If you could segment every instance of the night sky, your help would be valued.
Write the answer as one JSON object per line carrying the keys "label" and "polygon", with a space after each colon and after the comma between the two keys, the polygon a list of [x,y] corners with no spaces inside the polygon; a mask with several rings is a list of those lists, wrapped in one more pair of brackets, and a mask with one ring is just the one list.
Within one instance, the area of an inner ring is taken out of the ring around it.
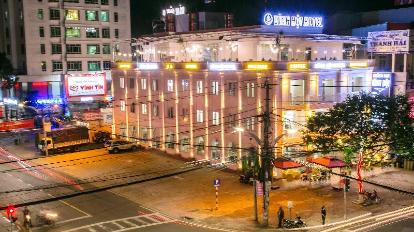
{"label": "night sky", "polygon": [[[215,6],[206,7],[203,0],[131,0],[131,15],[132,35],[135,37],[144,34],[149,34],[153,31],[151,24],[153,19],[159,18],[162,9],[171,5],[176,5],[181,4],[187,7],[187,12],[192,11],[201,11],[205,10],[214,11],[225,11],[234,13],[235,22],[235,26],[248,25],[255,25],[260,24],[261,16],[265,8],[265,0],[216,0]],[[330,14],[342,11],[362,11],[383,9],[392,7],[394,0],[267,0],[268,9],[283,12],[320,14],[328,17]]]}

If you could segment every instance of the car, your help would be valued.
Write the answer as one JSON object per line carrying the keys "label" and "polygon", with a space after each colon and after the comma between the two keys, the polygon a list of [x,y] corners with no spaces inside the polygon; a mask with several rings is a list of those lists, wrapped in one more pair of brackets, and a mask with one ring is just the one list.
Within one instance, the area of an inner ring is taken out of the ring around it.
{"label": "car", "polygon": [[137,150],[140,146],[134,143],[126,141],[118,140],[110,140],[105,143],[105,146],[109,153],[117,153],[121,151],[127,150],[131,150],[133,151]]}

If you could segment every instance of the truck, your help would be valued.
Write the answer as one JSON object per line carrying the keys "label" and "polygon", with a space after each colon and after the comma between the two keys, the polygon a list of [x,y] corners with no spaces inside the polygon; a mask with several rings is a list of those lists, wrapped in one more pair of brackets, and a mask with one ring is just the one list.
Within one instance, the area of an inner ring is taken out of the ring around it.
{"label": "truck", "polygon": [[65,128],[54,129],[49,132],[46,132],[46,137],[44,132],[40,132],[37,134],[36,141],[37,146],[42,154],[46,154],[46,148],[48,153],[52,154],[61,152],[70,151],[70,152],[77,151],[83,146],[85,146],[91,143],[91,140],[88,128],[83,126],[70,126]]}

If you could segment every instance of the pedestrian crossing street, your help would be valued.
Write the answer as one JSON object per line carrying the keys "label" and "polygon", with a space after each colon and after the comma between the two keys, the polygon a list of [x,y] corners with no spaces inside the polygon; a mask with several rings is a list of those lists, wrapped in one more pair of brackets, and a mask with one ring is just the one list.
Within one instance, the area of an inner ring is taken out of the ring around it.
{"label": "pedestrian crossing street", "polygon": [[158,213],[152,213],[131,217],[102,222],[80,227],[64,231],[65,232],[117,232],[128,231],[146,227],[163,224],[168,223],[175,222],[175,220],[162,215]]}

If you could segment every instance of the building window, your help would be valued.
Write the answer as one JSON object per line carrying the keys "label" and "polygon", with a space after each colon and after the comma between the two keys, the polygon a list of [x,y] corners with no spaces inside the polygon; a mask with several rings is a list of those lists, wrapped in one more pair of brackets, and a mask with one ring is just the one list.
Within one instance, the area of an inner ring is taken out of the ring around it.
{"label": "building window", "polygon": [[39,35],[40,37],[44,37],[44,27],[39,27]]}
{"label": "building window", "polygon": [[114,0],[113,3],[114,6],[118,6],[118,0]]}
{"label": "building window", "polygon": [[125,78],[120,78],[120,88],[125,88]]}
{"label": "building window", "polygon": [[129,81],[129,87],[132,89],[136,88],[135,87],[135,79],[134,78],[130,78]]}
{"label": "building window", "polygon": [[100,21],[105,22],[109,22],[109,11],[100,11]]}
{"label": "building window", "polygon": [[135,113],[136,103],[132,103],[130,107],[130,111],[131,113]]}
{"label": "building window", "polygon": [[109,5],[109,0],[101,0],[101,5]]}
{"label": "building window", "polygon": [[147,114],[147,104],[143,103],[141,105],[141,113],[145,115]]}
{"label": "building window", "polygon": [[118,22],[118,13],[116,12],[114,12],[114,22]]}
{"label": "building window", "polygon": [[92,55],[96,54],[100,54],[100,45],[98,44],[88,44],[87,47],[87,54]]}
{"label": "building window", "polygon": [[363,77],[352,77],[351,81],[352,91],[353,92],[359,92],[363,90]]}
{"label": "building window", "polygon": [[66,30],[66,38],[80,38],[80,27],[67,27]]}
{"label": "building window", "polygon": [[52,71],[61,71],[63,70],[63,66],[61,61],[52,61]]}
{"label": "building window", "polygon": [[119,38],[119,30],[117,29],[115,29],[115,38]]}
{"label": "building window", "polygon": [[215,125],[219,125],[220,121],[219,114],[219,112],[213,112],[212,115],[212,124]]}
{"label": "building window", "polygon": [[141,79],[141,88],[142,90],[146,90],[147,88],[147,79],[143,78],[145,79]]}
{"label": "building window", "polygon": [[246,86],[246,96],[249,97],[255,97],[255,84],[253,83],[247,83]]}
{"label": "building window", "polygon": [[79,44],[67,44],[66,47],[66,53],[69,54],[81,54],[81,45]]}
{"label": "building window", "polygon": [[60,10],[58,9],[49,9],[49,19],[52,20],[60,20]]}
{"label": "building window", "polygon": [[45,48],[45,44],[40,44],[40,52],[41,54],[45,54],[46,52]]}
{"label": "building window", "polygon": [[71,3],[79,3],[79,0],[64,0],[64,2]]}
{"label": "building window", "polygon": [[60,27],[56,27],[52,26],[51,28],[50,26],[51,35],[49,36],[54,37],[61,37],[61,29]]}
{"label": "building window", "polygon": [[111,68],[111,61],[103,61],[103,69],[106,70],[110,70]]}
{"label": "building window", "polygon": [[46,63],[47,62],[43,61],[41,63],[41,70],[45,72],[46,71],[47,71]]}
{"label": "building window", "polygon": [[189,80],[182,80],[182,91],[188,91],[189,89]]}
{"label": "building window", "polygon": [[100,71],[101,69],[101,65],[100,61],[89,61],[87,62],[88,66],[88,71]]}
{"label": "building window", "polygon": [[82,62],[80,61],[68,61],[67,64],[67,70],[70,71],[82,71]]}
{"label": "building window", "polygon": [[102,38],[110,38],[110,29],[108,28],[102,28]]}
{"label": "building window", "polygon": [[235,82],[229,82],[228,85],[228,95],[231,96],[235,96],[236,91],[236,87],[237,83]]}
{"label": "building window", "polygon": [[202,123],[204,120],[203,110],[197,110],[197,115],[196,119],[198,123]]}
{"label": "building window", "polygon": [[172,80],[167,80],[167,91],[169,92],[173,92],[174,90],[174,81]]}
{"label": "building window", "polygon": [[204,145],[205,147],[204,141],[204,137],[202,136],[198,137],[195,138],[196,143],[195,146],[197,153],[198,154],[203,154],[204,152]]}
{"label": "building window", "polygon": [[219,93],[219,82],[217,81],[213,81],[211,82],[211,86],[212,90],[211,88],[211,93],[214,95],[218,95]]}
{"label": "building window", "polygon": [[51,48],[52,52],[50,53],[55,54],[61,54],[62,52],[62,48],[61,44],[52,44],[51,46],[52,50]]}
{"label": "building window", "polygon": [[124,112],[125,110],[125,105],[126,107],[125,103],[125,102],[126,101],[122,100],[120,102],[120,111]]}
{"label": "building window", "polygon": [[202,94],[203,92],[203,81],[197,81],[196,84],[197,85],[196,92],[198,94]]}
{"label": "building window", "polygon": [[103,44],[102,46],[103,54],[111,54],[111,51],[110,44]]}
{"label": "building window", "polygon": [[188,152],[190,148],[190,138],[189,138],[186,136],[181,139],[180,140],[180,151],[183,152]]}
{"label": "building window", "polygon": [[98,0],[85,0],[85,4],[98,4]]}
{"label": "building window", "polygon": [[214,140],[212,141],[211,152],[211,158],[214,160],[219,160],[221,156],[220,152],[221,148],[220,147],[219,148],[220,144],[218,140]]}
{"label": "building window", "polygon": [[152,80],[152,90],[154,91],[158,91],[159,90],[158,81],[159,80]]}
{"label": "building window", "polygon": [[88,21],[98,21],[98,11],[88,10],[86,10],[85,13],[85,19]]}
{"label": "building window", "polygon": [[170,118],[174,118],[174,108],[172,107],[168,107],[167,112],[167,117]]}
{"label": "building window", "polygon": [[157,117],[159,116],[159,106],[154,104],[152,107],[152,116]]}
{"label": "building window", "polygon": [[255,117],[250,117],[246,119],[246,126],[245,124],[246,130],[253,131],[254,131],[255,127]]}
{"label": "building window", "polygon": [[302,80],[290,80],[290,96],[292,104],[303,104],[304,98],[304,81]]}
{"label": "building window", "polygon": [[69,20],[78,21],[80,17],[79,16],[79,10],[72,9],[69,9],[65,10],[65,16],[66,20]]}
{"label": "building window", "polygon": [[86,28],[86,37],[89,38],[99,38],[99,28]]}
{"label": "building window", "polygon": [[43,9],[38,9],[37,13],[37,17],[39,20],[43,20],[43,16],[44,18],[43,13]]}

